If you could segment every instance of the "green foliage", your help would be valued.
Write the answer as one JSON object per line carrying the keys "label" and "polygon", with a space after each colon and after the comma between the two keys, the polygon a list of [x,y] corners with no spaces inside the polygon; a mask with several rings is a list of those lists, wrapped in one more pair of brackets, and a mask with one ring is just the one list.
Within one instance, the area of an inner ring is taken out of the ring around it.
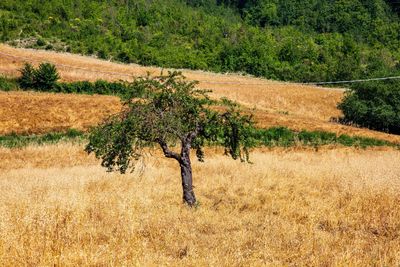
{"label": "green foliage", "polygon": [[307,131],[305,130],[298,132],[293,131],[285,127],[273,127],[268,129],[258,129],[252,133],[252,138],[257,146],[279,147],[304,146],[310,146],[317,147],[325,145],[337,145],[363,147],[362,148],[374,146],[399,146],[389,142],[381,140],[356,136],[340,135],[338,136],[334,133],[322,131]]}
{"label": "green foliage", "polygon": [[19,87],[18,86],[15,80],[4,76],[0,75],[0,90],[4,91],[8,91],[15,90]]}
{"label": "green foliage", "polygon": [[42,46],[46,45],[46,43],[43,39],[39,38],[36,43],[38,46]]}
{"label": "green foliage", "polygon": [[21,70],[20,69],[21,75],[21,76],[19,79],[19,84],[21,87],[22,88],[27,89],[32,88],[36,88],[36,71],[34,67],[30,64],[28,63],[27,62]]}
{"label": "green foliage", "polygon": [[35,72],[35,87],[40,89],[44,91],[50,90],[56,86],[56,84],[60,77],[55,66],[53,64],[47,63],[41,63],[38,68]]}
{"label": "green foliage", "polygon": [[398,134],[400,134],[400,88],[397,81],[393,81],[391,82],[373,82],[356,85],[348,92],[342,102],[337,106],[343,111],[344,117],[340,119],[345,123],[349,123],[354,124],[372,129]]}
{"label": "green foliage", "polygon": [[61,132],[47,133],[43,135],[18,135],[14,133],[9,135],[0,136],[0,146],[8,148],[19,148],[24,147],[30,145],[37,145],[52,144],[57,143],[61,141],[69,141],[74,140],[76,141],[83,140],[84,134],[80,131],[74,129],[70,129],[65,132]]}
{"label": "green foliage", "polygon": [[[337,145],[361,147],[362,148],[380,146],[390,146],[400,148],[398,144],[394,144],[386,141],[370,138],[355,136],[342,135],[338,136],[334,133],[319,131],[305,131],[297,132],[284,127],[273,127],[268,129],[255,129],[250,133],[251,137],[251,147],[255,146],[262,147],[281,147],[308,146],[317,147],[327,145]],[[40,145],[57,143],[61,141],[81,141],[86,140],[87,135],[77,130],[71,129],[64,133],[49,133],[42,135],[21,135],[13,134],[0,136],[0,146],[8,148],[18,148],[30,145]],[[202,146],[207,145],[207,146],[214,145],[218,146],[223,144],[224,141],[222,132],[217,132],[214,142],[209,140],[203,143]],[[192,148],[196,150],[196,155],[200,161],[204,161],[204,154],[203,150],[197,150],[198,146],[195,141]],[[94,142],[105,142],[100,140]]]}
{"label": "green foliage", "polygon": [[21,76],[19,80],[19,83],[22,89],[36,89],[40,91],[50,91],[55,88],[60,77],[55,66],[49,63],[41,63],[36,70],[32,65],[27,63],[21,71]]}
{"label": "green foliage", "polygon": [[156,144],[160,145],[166,157],[177,158],[181,157],[169,150],[169,146],[173,146],[180,142],[182,151],[191,147],[196,148],[199,159],[203,160],[204,155],[202,148],[206,141],[217,141],[226,148],[226,153],[230,155],[235,159],[248,160],[248,149],[251,144],[250,133],[253,128],[251,117],[243,116],[237,111],[237,107],[231,104],[225,112],[220,113],[209,108],[216,102],[209,100],[206,90],[199,90],[195,88],[196,83],[186,81],[180,73],[173,72],[166,76],[150,77],[150,76],[138,78],[131,84],[134,89],[144,92],[142,98],[128,97],[124,103],[125,108],[122,113],[111,117],[104,123],[91,131],[86,149],[88,153],[93,153],[102,160],[102,165],[111,170],[115,169],[123,173],[131,166],[132,159],[137,160],[142,154],[142,148],[147,145]]}
{"label": "green foliage", "polygon": [[[117,95],[123,97],[129,96],[134,97],[140,96],[143,92],[139,90],[131,88],[131,84],[123,81],[117,82],[109,82],[101,80],[97,80],[96,82],[81,81],[68,83],[58,83],[59,76],[56,67],[48,63],[42,63],[37,70],[31,64],[25,64],[24,68],[20,70],[22,76],[18,79],[18,83],[22,89],[29,90],[33,90],[58,93],[68,93],[89,94],[112,95]],[[11,86],[11,79],[0,79],[0,90],[7,90],[16,89],[17,85]]]}
{"label": "green foliage", "polygon": [[50,92],[63,93],[69,93],[88,94],[111,95],[116,95],[120,96],[131,95],[140,96],[141,92],[137,91],[133,92],[129,83],[127,82],[109,82],[101,80],[98,80],[94,82],[82,81],[67,83],[58,83]]}
{"label": "green foliage", "polygon": [[11,41],[34,37],[37,41],[31,46],[52,49],[64,49],[69,52],[96,55],[101,58],[118,60],[122,62],[180,68],[201,69],[220,72],[237,71],[275,79],[299,81],[319,81],[371,77],[376,74],[376,66],[390,74],[399,73],[400,24],[397,11],[398,5],[392,1],[376,0],[344,0],[340,1],[320,0],[245,0],[190,0],[152,1],[88,0],[84,1],[72,0],[54,0],[50,1],[30,0],[1,0],[0,5],[0,41]]}

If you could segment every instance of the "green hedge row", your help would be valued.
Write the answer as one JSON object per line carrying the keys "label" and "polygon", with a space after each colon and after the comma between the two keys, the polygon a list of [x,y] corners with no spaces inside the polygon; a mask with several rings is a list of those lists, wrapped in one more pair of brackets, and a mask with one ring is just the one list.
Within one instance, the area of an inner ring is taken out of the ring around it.
{"label": "green hedge row", "polygon": [[363,148],[373,146],[389,146],[394,145],[389,142],[372,138],[345,135],[343,134],[339,136],[333,133],[322,131],[305,131],[305,130],[298,132],[291,130],[285,127],[274,127],[267,129],[257,129],[253,136],[257,145],[268,146],[273,146],[288,147],[296,145],[317,146],[333,144],[336,145],[350,146],[363,147]]}
{"label": "green hedge row", "polygon": [[[84,81],[65,83],[58,82],[60,76],[54,64],[46,63],[41,63],[38,68],[34,68],[31,64],[25,64],[24,68],[21,71],[21,77],[17,79],[18,84],[22,90],[32,90],[44,92],[65,93],[90,94],[111,95],[123,96],[134,93],[131,89],[130,83],[126,82],[110,82],[102,80],[98,80],[94,82]],[[1,80],[0,78],[0,89],[1,87]],[[6,79],[4,81],[12,81]]]}
{"label": "green hedge row", "polygon": [[[399,147],[399,144],[396,144],[381,140],[356,136],[352,137],[347,135],[343,135],[337,136],[336,134],[322,131],[303,131],[297,132],[284,127],[274,127],[267,129],[257,129],[252,134],[254,146],[261,147],[281,147],[304,146],[308,146],[317,147],[325,145],[335,145],[352,146],[364,148],[368,147],[385,146]],[[15,134],[0,136],[0,146],[10,148],[22,147],[34,144],[39,145],[56,143],[61,141],[72,140],[84,140],[86,136],[86,133],[73,129],[71,129],[63,133],[49,133],[42,135],[27,135],[29,136]],[[209,145],[219,145],[219,143],[217,142]]]}
{"label": "green hedge row", "polygon": [[84,136],[83,132],[74,129],[70,129],[65,132],[57,132],[49,133],[41,135],[18,135],[14,133],[8,135],[0,136],[0,146],[8,148],[18,148],[23,147],[34,144],[37,145],[52,144],[57,143],[61,141],[79,140],[83,140]]}

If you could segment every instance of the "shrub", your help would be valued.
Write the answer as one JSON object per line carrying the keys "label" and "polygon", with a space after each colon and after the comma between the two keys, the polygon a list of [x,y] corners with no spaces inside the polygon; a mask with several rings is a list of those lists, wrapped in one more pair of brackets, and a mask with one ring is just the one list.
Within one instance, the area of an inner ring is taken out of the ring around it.
{"label": "shrub", "polygon": [[5,91],[9,91],[13,90],[18,87],[17,86],[15,80],[8,78],[4,76],[0,76],[0,90]]}
{"label": "shrub", "polygon": [[400,87],[393,81],[391,82],[376,82],[354,86],[346,95],[343,100],[337,107],[342,110],[344,115],[340,120],[344,123],[349,123],[372,129],[396,134],[400,134]]}
{"label": "shrub", "polygon": [[21,74],[21,76],[19,79],[19,85],[22,87],[20,88],[26,89],[35,88],[35,70],[33,66],[31,64],[27,63],[24,66],[24,68],[20,70]]}
{"label": "shrub", "polygon": [[40,64],[38,69],[35,72],[35,80],[36,86],[38,89],[46,91],[55,87],[57,82],[58,81],[60,77],[55,66],[53,64],[47,63],[43,63],[41,64]]}
{"label": "shrub", "polygon": [[131,85],[129,83],[119,82],[109,82],[101,80],[97,80],[96,82],[82,81],[75,82],[69,83],[59,83],[50,91],[60,93],[73,93],[88,94],[111,95],[126,96],[129,91],[129,95],[140,96],[141,92],[135,91],[130,92]]}
{"label": "shrub", "polygon": [[55,88],[57,84],[57,81],[60,77],[55,66],[49,63],[41,63],[36,70],[30,63],[26,63],[23,69],[20,70],[21,76],[19,79],[19,85],[24,89],[36,89],[40,91],[49,91]]}
{"label": "shrub", "polygon": [[46,43],[43,39],[39,38],[36,43],[38,46],[42,46],[46,45]]}

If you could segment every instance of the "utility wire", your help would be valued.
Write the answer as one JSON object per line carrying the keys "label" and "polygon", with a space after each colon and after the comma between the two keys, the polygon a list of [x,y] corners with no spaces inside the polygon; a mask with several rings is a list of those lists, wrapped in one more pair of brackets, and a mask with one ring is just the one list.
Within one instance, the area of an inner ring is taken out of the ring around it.
{"label": "utility wire", "polygon": [[342,81],[338,81],[320,82],[314,82],[304,83],[306,84],[317,85],[332,84],[336,84],[353,83],[364,82],[373,81],[390,80],[396,79],[400,79],[400,76],[393,76],[389,77],[372,78],[364,79],[352,80]]}

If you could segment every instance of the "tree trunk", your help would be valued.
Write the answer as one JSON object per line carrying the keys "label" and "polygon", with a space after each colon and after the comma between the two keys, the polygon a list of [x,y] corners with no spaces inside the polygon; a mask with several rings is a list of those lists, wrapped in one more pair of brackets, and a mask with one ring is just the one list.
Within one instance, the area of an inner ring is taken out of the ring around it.
{"label": "tree trunk", "polygon": [[196,200],[195,195],[193,190],[192,179],[192,170],[190,158],[190,146],[189,149],[184,149],[182,150],[180,163],[182,182],[183,194],[183,201],[189,205],[189,206],[193,206],[196,204]]}
{"label": "tree trunk", "polygon": [[193,191],[192,178],[192,170],[190,158],[190,152],[192,139],[196,136],[193,133],[186,138],[182,140],[181,154],[178,154],[170,150],[166,142],[162,139],[157,140],[163,150],[164,154],[167,158],[174,158],[179,162],[181,170],[182,185],[183,191],[183,199],[185,203],[192,207],[196,204],[196,200],[195,195]]}

